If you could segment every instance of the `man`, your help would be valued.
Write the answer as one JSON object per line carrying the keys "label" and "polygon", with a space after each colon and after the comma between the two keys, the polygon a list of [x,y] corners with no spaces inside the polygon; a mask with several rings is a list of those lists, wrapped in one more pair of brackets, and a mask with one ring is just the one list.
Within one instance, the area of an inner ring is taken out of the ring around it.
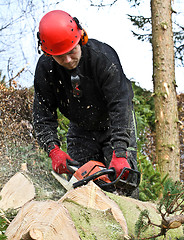
{"label": "man", "polygon": [[[38,142],[47,152],[52,161],[52,168],[58,173],[71,173],[69,165],[77,165],[81,166],[89,160],[94,160],[102,162],[109,168],[115,168],[117,178],[125,167],[137,169],[136,152],[135,127],[134,123],[132,102],[133,94],[130,82],[126,77],[123,71],[117,54],[111,47],[106,44],[93,39],[89,39],[86,33],[76,18],[72,18],[68,13],[60,10],[54,10],[46,14],[41,20],[39,26],[38,39],[42,50],[45,54],[41,56],[37,64],[34,83],[35,91],[33,114],[34,128]],[[60,143],[57,133],[57,109],[70,120],[70,124],[67,136],[67,154],[60,149]],[[125,173],[123,177],[127,177],[128,172]]]}

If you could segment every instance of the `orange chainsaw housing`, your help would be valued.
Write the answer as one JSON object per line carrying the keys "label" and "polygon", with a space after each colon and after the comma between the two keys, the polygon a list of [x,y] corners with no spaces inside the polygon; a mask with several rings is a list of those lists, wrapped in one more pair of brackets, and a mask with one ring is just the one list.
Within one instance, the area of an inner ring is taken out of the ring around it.
{"label": "orange chainsaw housing", "polygon": [[[104,169],[106,169],[105,165],[103,163],[96,161],[91,160],[91,161],[88,162],[81,167],[75,172],[73,176],[79,180],[81,180],[87,177]],[[111,183],[110,179],[109,179],[107,174],[105,175],[103,175],[93,180],[95,181],[100,180],[106,183]]]}

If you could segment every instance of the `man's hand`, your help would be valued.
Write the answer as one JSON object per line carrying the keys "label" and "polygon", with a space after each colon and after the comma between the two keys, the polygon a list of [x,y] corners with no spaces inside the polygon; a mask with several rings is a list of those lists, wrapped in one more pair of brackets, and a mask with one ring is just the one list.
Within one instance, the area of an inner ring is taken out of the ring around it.
{"label": "man's hand", "polygon": [[60,174],[65,173],[69,174],[73,174],[74,172],[70,166],[78,166],[79,164],[78,162],[71,159],[69,155],[60,149],[58,145],[53,145],[56,147],[50,151],[49,156],[52,160],[52,167],[54,171]]}
{"label": "man's hand", "polygon": [[[113,154],[112,159],[109,166],[109,170],[110,168],[114,168],[116,172],[116,178],[117,178],[125,167],[128,168],[130,168],[131,170],[131,168],[125,157],[117,157],[115,153],[115,151],[113,151]],[[121,176],[122,180],[123,178],[126,179],[127,179],[129,172],[127,171]]]}

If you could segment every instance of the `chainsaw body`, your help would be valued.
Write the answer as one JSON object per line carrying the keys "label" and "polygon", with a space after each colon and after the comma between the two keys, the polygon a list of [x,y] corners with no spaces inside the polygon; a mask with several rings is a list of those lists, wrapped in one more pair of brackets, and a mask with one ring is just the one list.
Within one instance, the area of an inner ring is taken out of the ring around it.
{"label": "chainsaw body", "polygon": [[[96,161],[92,161],[92,160],[88,162],[78,169],[74,174],[75,177],[79,180],[85,179],[85,178],[102,171],[106,169],[104,164],[100,162]],[[107,175],[105,175],[107,174],[103,175],[99,177],[98,176],[92,180],[95,180],[93,181],[101,179],[103,181],[109,183],[111,182]]]}
{"label": "chainsaw body", "polygon": [[[96,161],[91,160],[79,168],[73,167],[72,168],[74,171],[74,173],[68,182],[66,175],[63,178],[62,174],[60,175],[52,171],[52,173],[57,180],[61,183],[66,190],[70,190],[70,189],[79,187],[85,185],[90,181],[92,180],[93,181],[102,189],[109,192],[113,192],[118,188],[125,190],[132,191],[136,188],[137,188],[140,182],[140,172],[137,171],[133,169],[128,168],[124,168],[118,178],[115,178],[115,169],[113,168],[107,169],[103,163]],[[122,177],[127,170],[128,172],[128,176],[126,179],[122,179]]]}
{"label": "chainsaw body", "polygon": [[[93,180],[98,186],[104,190],[111,192],[113,192],[115,189],[117,187],[122,189],[133,190],[138,187],[138,186],[140,182],[140,172],[137,171],[132,169],[126,168],[124,168],[120,175],[114,180],[112,180],[115,175],[115,171],[113,168],[109,169],[107,169],[103,163],[96,161],[91,160],[85,164],[76,171],[73,176],[78,180],[73,185],[74,188],[87,184],[90,180]],[[121,178],[126,171],[130,172],[129,173],[127,179],[123,179]]]}

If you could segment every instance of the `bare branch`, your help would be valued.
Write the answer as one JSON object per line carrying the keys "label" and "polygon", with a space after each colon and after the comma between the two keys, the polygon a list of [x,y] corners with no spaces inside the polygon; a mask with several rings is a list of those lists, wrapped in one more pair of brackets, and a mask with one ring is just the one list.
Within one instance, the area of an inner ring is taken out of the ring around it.
{"label": "bare branch", "polygon": [[94,5],[93,0],[90,0],[90,4],[91,2],[90,6],[95,7],[102,7],[111,6],[115,4],[118,0],[113,0],[113,2],[108,4],[103,4],[103,0],[102,1],[100,4],[95,4]]}
{"label": "bare branch", "polygon": [[9,80],[9,86],[13,85],[12,84],[12,81],[19,76],[20,76],[20,74],[24,71],[28,64],[20,70],[15,76],[10,79]]}

